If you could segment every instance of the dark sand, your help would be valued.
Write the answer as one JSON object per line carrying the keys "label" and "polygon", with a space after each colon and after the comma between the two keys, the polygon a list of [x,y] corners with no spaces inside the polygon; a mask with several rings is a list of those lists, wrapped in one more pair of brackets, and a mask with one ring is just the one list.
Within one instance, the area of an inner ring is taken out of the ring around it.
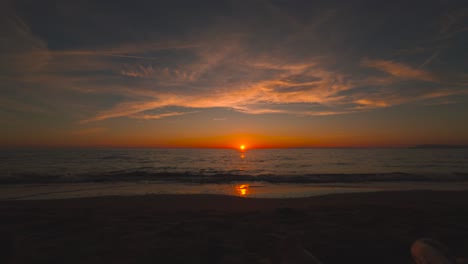
{"label": "dark sand", "polygon": [[468,257],[468,192],[446,192],[412,191],[351,194],[343,194],[297,199],[255,199],[221,196],[195,195],[175,195],[120,197],[108,197],[55,200],[6,201],[0,202],[1,244],[1,264],[7,257],[11,263],[280,263],[283,253],[280,236],[295,234],[305,247],[325,263],[411,263],[409,248],[414,240],[421,237],[436,238],[449,246],[456,255]]}

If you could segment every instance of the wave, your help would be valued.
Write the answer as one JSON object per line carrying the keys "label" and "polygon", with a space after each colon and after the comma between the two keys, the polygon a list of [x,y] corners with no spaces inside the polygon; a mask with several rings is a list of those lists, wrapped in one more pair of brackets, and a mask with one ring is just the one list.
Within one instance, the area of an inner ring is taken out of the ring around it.
{"label": "wave", "polygon": [[34,174],[30,173],[16,174],[11,174],[5,177],[0,177],[0,184],[34,184],[67,183],[102,182],[129,182],[152,181],[174,182],[187,183],[226,183],[243,181],[244,182],[294,183],[354,183],[377,182],[463,182],[468,181],[468,173],[436,174],[412,174],[399,172],[374,174],[306,174],[298,176],[286,175],[274,175],[270,174],[258,175],[242,175],[233,173],[199,174],[189,172],[181,173],[173,173],[169,172],[159,173],[154,173],[143,171],[131,171],[119,170],[93,174],[94,173],[82,174]]}

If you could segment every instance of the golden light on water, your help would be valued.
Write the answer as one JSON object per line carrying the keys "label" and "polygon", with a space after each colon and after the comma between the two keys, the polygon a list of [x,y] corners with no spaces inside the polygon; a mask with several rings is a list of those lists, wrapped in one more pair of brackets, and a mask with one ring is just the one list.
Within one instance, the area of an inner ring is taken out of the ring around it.
{"label": "golden light on water", "polygon": [[245,197],[249,194],[250,194],[250,185],[248,184],[239,184],[241,185],[236,185],[235,188],[236,193],[240,196]]}

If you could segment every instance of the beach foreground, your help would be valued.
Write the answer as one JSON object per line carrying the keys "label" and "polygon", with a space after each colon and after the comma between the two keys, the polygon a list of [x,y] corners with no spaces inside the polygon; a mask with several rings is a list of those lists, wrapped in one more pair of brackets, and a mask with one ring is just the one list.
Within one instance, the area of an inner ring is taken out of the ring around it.
{"label": "beach foreground", "polygon": [[406,191],[367,193],[339,194],[306,198],[282,199],[254,199],[229,196],[205,195],[178,195],[126,196],[47,200],[0,201],[1,239],[1,258],[12,263],[279,263],[287,258],[283,237],[289,236],[297,237],[304,247],[326,263],[412,263],[409,250],[412,241],[422,237],[432,237],[444,243],[459,257],[468,257],[468,191]]}

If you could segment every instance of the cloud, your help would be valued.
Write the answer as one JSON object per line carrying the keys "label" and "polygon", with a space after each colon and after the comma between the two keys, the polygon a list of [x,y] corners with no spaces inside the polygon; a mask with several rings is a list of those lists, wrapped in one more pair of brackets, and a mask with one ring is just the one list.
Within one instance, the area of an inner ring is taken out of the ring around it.
{"label": "cloud", "polygon": [[375,100],[364,99],[360,99],[355,101],[356,104],[366,107],[370,107],[374,108],[379,107],[386,107],[390,105],[391,104],[387,101],[383,100]]}
{"label": "cloud", "polygon": [[177,116],[186,114],[191,113],[195,113],[193,112],[168,112],[170,113],[154,114],[140,114],[131,116],[132,118],[143,119],[159,119],[167,117]]}
{"label": "cloud", "polygon": [[403,87],[400,89],[396,89],[392,87],[383,87],[376,90],[377,92],[364,91],[360,92],[357,91],[348,98],[353,104],[347,109],[353,109],[357,112],[364,110],[369,110],[388,107],[405,104],[420,102],[424,104],[436,101],[453,102],[457,102],[452,99],[447,99],[452,96],[457,95],[462,95],[467,94],[467,90],[462,88],[452,88],[430,87],[425,87],[416,92],[417,91],[409,91]]}
{"label": "cloud", "polygon": [[445,13],[441,18],[440,21],[440,32],[445,38],[450,37],[454,35],[468,30],[468,26],[466,23],[466,19],[468,16],[468,8],[460,8],[462,9],[457,9],[453,11]]}
{"label": "cloud", "polygon": [[[34,92],[46,96],[46,91],[71,91],[87,105],[94,104],[89,113],[80,113],[87,116],[81,120],[82,124],[120,117],[143,119],[159,119],[179,116],[203,109],[226,108],[245,114],[282,114],[320,116],[355,113],[422,100],[446,97],[463,92],[461,85],[446,88],[442,78],[432,72],[422,69],[441,55],[436,51],[417,68],[397,61],[365,58],[356,62],[353,58],[367,56],[360,53],[345,57],[338,56],[338,52],[327,52],[330,45],[322,31],[339,17],[334,10],[309,21],[294,18],[273,5],[268,5],[267,12],[273,19],[267,23],[257,21],[257,12],[252,12],[252,21],[242,23],[235,19],[222,18],[221,23],[210,23],[194,33],[176,34],[155,37],[151,34],[145,40],[105,42],[88,47],[80,46],[71,48],[51,49],[44,39],[34,34],[24,21],[13,15],[6,18],[5,34],[6,45],[0,48],[2,78],[14,87],[25,84]],[[413,81],[441,86],[422,89],[415,87],[406,87],[407,92],[400,87],[401,83],[409,83],[413,86]],[[428,51],[424,47],[402,51],[401,56]],[[183,107],[186,111],[158,113],[169,107]],[[362,73],[362,66],[383,72]],[[446,33],[451,31],[457,25],[448,21]],[[343,32],[334,32],[333,38],[340,38]],[[281,28],[282,35],[278,35],[276,31],[270,28]],[[148,114],[151,110],[158,114]]]}
{"label": "cloud", "polygon": [[[281,58],[266,58],[262,56],[244,58],[242,53],[234,53],[235,59],[224,55],[222,60],[218,60],[207,68],[196,78],[186,78],[191,74],[180,74],[186,69],[192,69],[202,61],[208,61],[202,57],[197,60],[175,68],[159,68],[153,67],[141,68],[140,72],[154,78],[159,88],[148,88],[143,85],[131,89],[131,93],[139,93],[143,98],[139,100],[122,102],[91,117],[82,121],[83,123],[103,120],[107,118],[145,116],[140,113],[150,110],[173,106],[194,109],[227,108],[246,114],[286,114],[320,116],[355,113],[372,109],[390,107],[395,105],[433,98],[445,97],[461,93],[460,87],[449,90],[437,88],[418,89],[414,88],[405,93],[397,85],[400,80],[411,80],[437,83],[435,78],[428,72],[420,69],[415,69],[403,64],[390,61],[365,59],[361,64],[390,73],[390,77],[371,76],[363,79],[357,79],[331,69],[326,60],[319,58],[307,58],[301,61],[291,60],[286,54]],[[373,86],[379,91],[375,93],[359,89],[364,86]],[[144,119],[159,119],[167,116],[161,115],[148,116]],[[294,108],[293,104],[304,104],[310,107]],[[144,79],[141,75],[131,78]],[[316,110],[311,110],[312,106],[321,108]],[[181,115],[185,112],[178,112],[174,115]]]}
{"label": "cloud", "polygon": [[398,78],[403,79],[417,80],[429,82],[438,82],[438,79],[429,72],[425,71],[425,70],[413,68],[405,64],[387,60],[374,60],[365,58],[361,61],[361,65],[379,70],[387,73]]}
{"label": "cloud", "polygon": [[[131,102],[124,102],[81,122],[97,121],[115,117],[130,116],[152,109],[159,109],[170,106],[175,106],[196,109],[219,108],[230,108],[236,111],[249,114],[285,113],[298,114],[287,107],[280,109],[271,107],[280,104],[307,103],[322,103],[326,104],[333,101],[333,96],[340,92],[351,88],[343,76],[317,66],[317,63],[311,62],[299,64],[284,63],[280,65],[276,65],[260,60],[254,63],[244,61],[237,63],[230,61],[221,63],[207,72],[215,71],[218,78],[196,80],[163,73],[170,73],[169,69],[161,72],[166,78],[181,81],[178,85],[197,86],[201,87],[195,93],[183,89],[177,90],[172,87],[159,92],[151,92],[151,90],[143,90],[149,98]],[[242,67],[249,69],[236,78],[232,72],[218,69],[223,67],[230,68]],[[161,73],[160,69],[146,70],[147,73],[157,75]],[[228,79],[234,76],[233,80],[227,82],[222,79]],[[169,84],[162,82],[162,86]]]}
{"label": "cloud", "polygon": [[165,41],[151,41],[128,43],[124,43],[117,45],[92,49],[82,49],[60,50],[56,50],[52,51],[54,56],[68,56],[73,57],[84,56],[88,57],[92,56],[99,57],[110,57],[134,59],[153,60],[157,59],[146,54],[150,52],[157,52],[171,50],[193,49],[203,47],[203,43],[195,43],[179,40],[181,41],[167,40]]}
{"label": "cloud", "polygon": [[335,111],[309,111],[301,113],[301,115],[308,116],[328,116],[337,115],[350,114],[358,112],[363,112],[359,110],[340,110],[342,111],[337,110]]}
{"label": "cloud", "polygon": [[432,62],[439,54],[439,51],[435,51],[432,55],[423,62],[418,68],[422,68],[426,66]]}
{"label": "cloud", "polygon": [[120,70],[120,75],[136,78],[145,78],[150,79],[163,80],[167,83],[171,82],[174,84],[181,82],[195,80],[197,73],[192,71],[188,71],[175,68],[163,67],[154,67],[151,65],[145,66],[141,64],[127,64],[129,65],[124,65],[122,70]]}
{"label": "cloud", "polygon": [[47,44],[43,39],[33,34],[29,26],[19,17],[13,14],[4,11],[0,13],[0,29],[2,41],[0,45],[0,77],[9,77],[13,75],[24,75],[36,72],[44,68],[47,64],[50,58],[50,54],[48,53]]}

